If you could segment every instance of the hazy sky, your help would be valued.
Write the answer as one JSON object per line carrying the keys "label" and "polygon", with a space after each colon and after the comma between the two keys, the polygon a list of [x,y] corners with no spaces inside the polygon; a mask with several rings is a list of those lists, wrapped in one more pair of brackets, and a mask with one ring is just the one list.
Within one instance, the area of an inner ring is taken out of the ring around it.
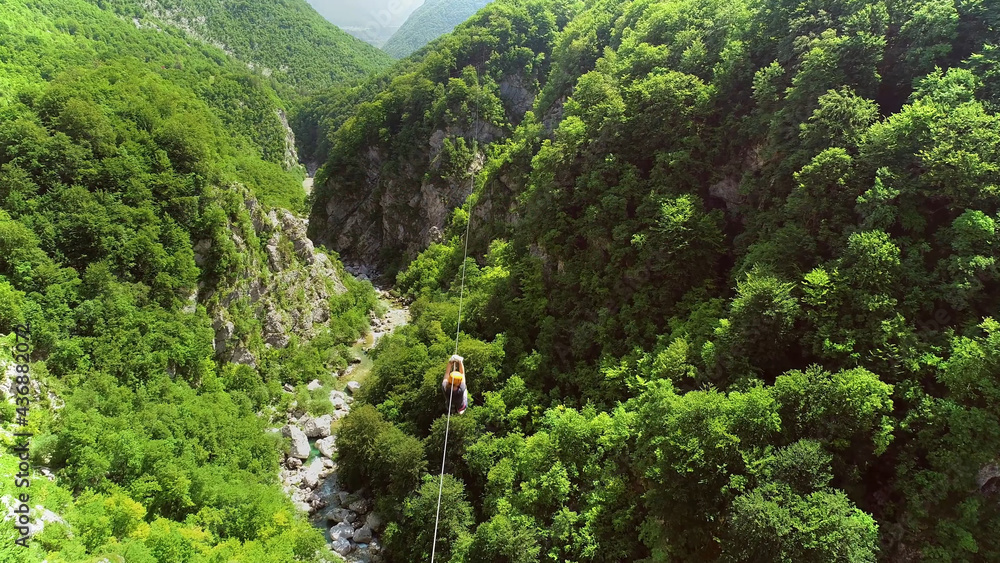
{"label": "hazy sky", "polygon": [[416,8],[423,4],[424,0],[307,0],[317,11],[334,24],[360,38],[380,46],[389,38]]}

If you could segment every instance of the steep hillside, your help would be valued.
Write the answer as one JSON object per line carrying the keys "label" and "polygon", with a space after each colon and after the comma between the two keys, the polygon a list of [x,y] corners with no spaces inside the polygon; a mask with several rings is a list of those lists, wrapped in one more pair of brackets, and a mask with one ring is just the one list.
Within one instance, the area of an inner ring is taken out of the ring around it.
{"label": "steep hillside", "polygon": [[[460,294],[463,298],[459,353],[465,357],[472,408],[450,421],[439,556],[450,561],[945,561],[998,559],[1000,431],[1000,271],[997,264],[1000,216],[1000,10],[986,2],[608,0],[564,5],[526,0],[500,0],[402,68],[381,93],[351,92],[358,105],[339,121],[314,205],[310,231],[349,258],[372,261],[388,270],[428,246],[397,278],[398,289],[413,298],[414,323],[379,343],[368,389],[343,425],[354,437],[337,452],[345,483],[371,488],[392,522],[384,539],[392,561],[416,561],[430,555],[445,423],[438,387],[456,336]],[[512,103],[511,79],[539,94],[526,105]],[[463,235],[471,220],[469,272],[462,273]],[[480,169],[471,198],[448,212],[471,188],[471,173]]]}
{"label": "steep hillside", "polygon": [[[281,563],[330,560],[323,537],[296,508],[277,483],[285,443],[266,430],[294,404],[311,408],[306,384],[315,378],[332,385],[333,373],[348,366],[347,347],[363,333],[376,298],[372,286],[349,277],[336,258],[316,249],[305,236],[305,222],[286,209],[303,210],[302,173],[285,169],[291,143],[276,92],[242,63],[173,29],[142,26],[82,0],[0,2],[0,334],[0,500],[5,505],[0,531],[0,561],[24,563],[100,561]],[[30,496],[25,539],[12,517],[22,494]],[[30,459],[17,457],[30,433]]]}
{"label": "steep hillside", "polygon": [[477,11],[488,4],[491,0],[426,0],[403,24],[382,47],[385,52],[396,58],[404,58],[440,36],[450,32],[459,24],[471,17]]}
{"label": "steep hillside", "polygon": [[[482,166],[481,144],[509,136],[523,117],[549,71],[549,61],[543,53],[550,52],[557,32],[568,20],[575,2],[524,2],[490,5],[439,43],[433,52],[393,68],[392,73],[365,86],[341,92],[325,102],[334,107],[326,123],[344,125],[331,135],[320,132],[316,138],[329,137],[332,146],[329,159],[317,175],[309,231],[311,237],[342,254],[345,260],[381,265],[391,270],[403,266],[441,232],[450,211],[471,193],[471,171]],[[347,102],[357,104],[357,112],[345,122],[335,117]],[[372,87],[381,85],[386,89],[380,92]]]}
{"label": "steep hillside", "polygon": [[273,0],[269,2],[217,0],[96,0],[94,4],[111,8],[120,15],[133,21],[137,27],[170,25],[222,49],[266,76],[270,76],[303,92],[316,91],[346,80],[358,78],[387,67],[391,60],[377,49],[347,34],[325,20],[303,0]]}

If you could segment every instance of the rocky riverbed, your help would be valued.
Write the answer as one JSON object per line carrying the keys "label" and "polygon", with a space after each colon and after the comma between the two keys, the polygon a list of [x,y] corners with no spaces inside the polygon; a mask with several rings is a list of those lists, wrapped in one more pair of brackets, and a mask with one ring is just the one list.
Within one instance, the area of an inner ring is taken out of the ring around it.
{"label": "rocky riverbed", "polygon": [[[360,563],[378,563],[383,559],[378,535],[382,528],[382,518],[372,510],[372,499],[366,496],[365,491],[346,491],[339,484],[335,460],[336,436],[333,432],[334,423],[348,414],[354,401],[353,394],[360,389],[371,363],[363,360],[353,364],[339,376],[341,381],[346,380],[344,392],[333,388],[328,395],[334,412],[321,416],[312,416],[297,410],[294,404],[286,415],[287,424],[276,431],[281,433],[291,445],[282,463],[280,477],[283,488],[299,509],[308,514],[312,523],[325,531],[329,549],[344,560]],[[393,301],[385,291],[379,290],[379,297],[389,310],[380,318],[373,318],[371,324],[372,332],[355,345],[356,354],[364,355],[384,335],[409,321],[409,311],[403,304]],[[323,387],[319,381],[313,381],[308,386],[310,391]]]}
{"label": "rocky riverbed", "polygon": [[293,412],[288,413],[288,423],[280,429],[281,434],[290,441],[290,449],[283,462],[280,474],[282,486],[298,508],[309,515],[312,522],[326,531],[329,549],[349,561],[364,563],[377,563],[381,561],[380,546],[377,537],[382,525],[380,517],[370,510],[371,500],[365,497],[364,491],[346,491],[340,485],[334,455],[336,451],[336,435],[331,432],[332,423],[347,415],[354,400],[350,395],[338,390],[331,390],[330,399],[335,408],[334,414],[315,417],[305,414],[297,418]]}

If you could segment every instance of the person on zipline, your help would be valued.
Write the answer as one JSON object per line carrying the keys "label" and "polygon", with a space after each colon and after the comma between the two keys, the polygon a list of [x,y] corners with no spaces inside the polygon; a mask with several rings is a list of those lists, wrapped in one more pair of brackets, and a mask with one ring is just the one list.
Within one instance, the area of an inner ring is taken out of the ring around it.
{"label": "person on zipline", "polygon": [[468,405],[468,398],[467,389],[465,381],[464,359],[456,354],[450,358],[442,385],[446,408],[451,404],[451,411],[460,415],[464,413]]}

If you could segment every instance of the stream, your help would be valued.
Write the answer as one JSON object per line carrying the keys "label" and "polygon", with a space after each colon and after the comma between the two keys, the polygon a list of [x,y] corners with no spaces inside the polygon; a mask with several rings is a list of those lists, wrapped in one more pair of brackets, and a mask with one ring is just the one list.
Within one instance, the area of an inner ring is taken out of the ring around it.
{"label": "stream", "polygon": [[386,313],[380,318],[372,319],[370,332],[355,342],[351,349],[352,357],[359,359],[360,363],[350,365],[341,377],[343,382],[356,381],[363,385],[372,367],[372,360],[367,351],[376,345],[381,338],[389,334],[398,327],[408,324],[410,319],[408,306],[390,296],[388,292],[382,289],[377,289],[379,300],[387,309]]}
{"label": "stream", "polygon": [[[280,477],[286,491],[299,508],[307,513],[314,526],[324,531],[332,557],[358,563],[378,563],[381,559],[378,533],[381,529],[381,518],[371,511],[371,503],[360,490],[354,492],[343,490],[338,482],[336,465],[333,461],[339,420],[347,414],[353,401],[353,390],[364,386],[373,364],[368,352],[381,338],[409,322],[409,308],[382,289],[377,289],[379,299],[386,311],[381,317],[371,319],[371,330],[350,348],[352,361],[344,371],[338,375],[336,384],[328,393],[335,412],[324,417],[313,418],[307,414],[297,418],[289,412],[288,425],[281,431],[291,438],[295,449],[296,433],[308,440],[308,455],[302,442],[299,457],[291,456],[284,462]],[[332,436],[328,430],[318,434],[316,427],[332,427]]]}

